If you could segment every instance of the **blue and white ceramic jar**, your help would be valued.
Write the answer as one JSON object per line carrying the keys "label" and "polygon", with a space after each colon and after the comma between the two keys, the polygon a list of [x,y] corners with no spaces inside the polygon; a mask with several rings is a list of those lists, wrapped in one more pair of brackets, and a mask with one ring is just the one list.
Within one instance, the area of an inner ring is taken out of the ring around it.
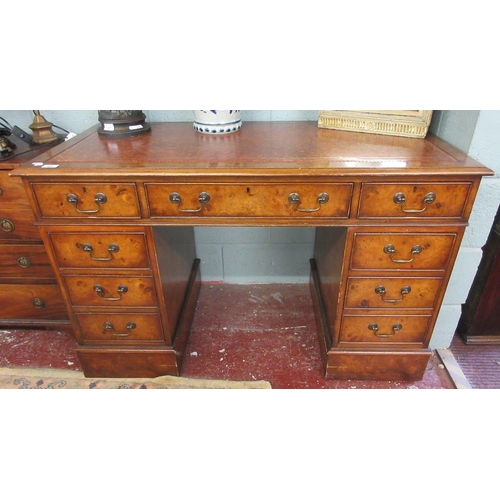
{"label": "blue and white ceramic jar", "polygon": [[194,129],[199,132],[214,135],[228,134],[239,131],[242,126],[241,118],[239,110],[194,110]]}

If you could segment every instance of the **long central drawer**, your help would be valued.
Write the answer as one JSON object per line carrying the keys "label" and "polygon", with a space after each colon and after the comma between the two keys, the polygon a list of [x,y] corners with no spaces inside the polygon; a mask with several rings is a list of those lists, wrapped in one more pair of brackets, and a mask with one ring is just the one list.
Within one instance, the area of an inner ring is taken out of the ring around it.
{"label": "long central drawer", "polygon": [[313,215],[317,217],[342,218],[349,218],[351,196],[353,187],[351,183],[305,184],[192,184],[144,183],[151,217],[207,216],[218,217],[305,217]]}

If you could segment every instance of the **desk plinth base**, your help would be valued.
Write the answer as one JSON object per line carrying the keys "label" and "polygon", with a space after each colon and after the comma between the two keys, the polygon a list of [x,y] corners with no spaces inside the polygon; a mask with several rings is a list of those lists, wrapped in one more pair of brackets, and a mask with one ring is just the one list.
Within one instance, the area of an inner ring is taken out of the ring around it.
{"label": "desk plinth base", "polygon": [[381,352],[332,349],[327,353],[327,363],[325,367],[325,378],[330,379],[344,380],[407,381],[417,381],[423,378],[431,353],[428,349],[405,351],[385,351]]}
{"label": "desk plinth base", "polygon": [[324,375],[326,379],[392,381],[400,380],[411,381],[422,380],[432,353],[428,348],[398,350],[390,349],[378,350],[337,348],[331,346],[331,334],[328,321],[328,317],[321,292],[319,275],[315,260],[311,258],[311,273],[310,286],[316,320],[322,359],[324,367]]}
{"label": "desk plinth base", "polygon": [[91,378],[152,378],[165,375],[180,376],[185,348],[188,340],[191,325],[195,311],[201,285],[200,266],[200,259],[195,259],[188,282],[188,286],[177,329],[173,346],[116,348],[107,347],[103,348],[81,346],[76,350],[85,376]]}
{"label": "desk plinth base", "polygon": [[177,361],[177,354],[175,350],[171,348],[150,348],[138,349],[136,348],[120,349],[80,347],[77,352],[85,376],[91,378],[153,378],[165,375],[179,375],[179,367]]}

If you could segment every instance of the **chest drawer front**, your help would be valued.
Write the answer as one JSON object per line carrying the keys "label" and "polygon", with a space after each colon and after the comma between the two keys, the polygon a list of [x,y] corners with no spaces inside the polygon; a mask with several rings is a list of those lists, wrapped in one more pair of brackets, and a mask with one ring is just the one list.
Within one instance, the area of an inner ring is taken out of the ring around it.
{"label": "chest drawer front", "polygon": [[125,314],[100,313],[96,314],[78,313],[76,316],[83,342],[89,344],[124,344],[148,342],[163,342],[164,339],[162,331],[160,318],[158,314],[145,314],[129,313]]}
{"label": "chest drawer front", "polygon": [[352,270],[421,270],[444,271],[447,267],[457,237],[457,233],[382,233],[355,233],[350,266]]}
{"label": "chest drawer front", "polygon": [[209,217],[278,217],[283,216],[300,218],[309,216],[335,218],[345,218],[349,217],[352,184],[279,184],[275,185],[261,184],[168,184],[152,183],[145,185],[151,217],[173,217],[186,216]]}
{"label": "chest drawer front", "polygon": [[430,183],[426,184],[414,183],[362,183],[360,202],[358,214],[358,218],[409,218],[414,217],[437,218],[464,218],[464,211],[472,183]]}
{"label": "chest drawer front", "polygon": [[153,279],[148,277],[106,276],[64,276],[64,280],[73,306],[94,307],[155,307],[157,302]]}
{"label": "chest drawer front", "polygon": [[61,184],[35,183],[32,187],[40,215],[45,218],[55,218],[59,217],[70,218],[140,218],[140,211],[136,187],[133,183],[112,184],[84,183]]}
{"label": "chest drawer front", "polygon": [[48,234],[58,265],[62,269],[82,268],[87,269],[108,268],[151,269],[147,249],[146,237],[144,233],[123,233],[83,232],[76,233],[62,232]]}
{"label": "chest drawer front", "polygon": [[67,319],[67,312],[63,298],[60,289],[58,285],[31,284],[22,285],[16,284],[0,284],[0,317],[3,319],[16,319],[20,318],[39,319]]}
{"label": "chest drawer front", "polygon": [[388,316],[376,315],[365,315],[361,316],[349,315],[345,315],[342,321],[341,331],[339,339],[340,343],[407,343],[424,345],[426,339],[429,321],[432,316],[416,315],[392,315]]}
{"label": "chest drawer front", "polygon": [[20,178],[10,177],[10,171],[0,171],[0,210],[9,209],[17,210],[18,209],[31,210],[24,186]]}
{"label": "chest drawer front", "polygon": [[348,278],[347,291],[345,301],[345,308],[359,308],[363,309],[374,308],[402,308],[431,309],[433,308],[439,293],[442,283],[442,279],[438,278],[415,278],[411,277],[399,278],[392,278],[385,277],[381,278]]}
{"label": "chest drawer front", "polygon": [[23,245],[3,244],[1,247],[2,256],[0,260],[0,277],[5,278],[24,278],[33,279],[33,277],[40,278],[55,278],[48,256],[43,245]]}
{"label": "chest drawer front", "polygon": [[24,240],[41,241],[39,230],[35,225],[34,217],[31,209],[15,209],[3,210],[0,204],[0,240],[9,240],[7,241]]}

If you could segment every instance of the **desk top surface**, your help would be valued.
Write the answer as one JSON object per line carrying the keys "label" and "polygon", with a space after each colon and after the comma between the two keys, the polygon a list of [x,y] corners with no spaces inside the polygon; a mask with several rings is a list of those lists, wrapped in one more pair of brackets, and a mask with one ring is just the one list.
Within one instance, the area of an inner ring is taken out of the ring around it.
{"label": "desk top surface", "polygon": [[29,163],[22,166],[17,174],[50,176],[68,174],[112,173],[121,175],[170,173],[175,174],[250,174],[254,173],[311,175],[316,174],[335,175],[431,173],[478,175],[492,175],[490,170],[442,140],[431,135],[424,139],[409,138],[332,130],[319,128],[315,122],[247,122],[238,133],[216,136],[197,133],[191,123],[152,123],[150,133],[128,138],[111,138],[99,136],[95,127],[36,159],[59,167],[42,169]]}

